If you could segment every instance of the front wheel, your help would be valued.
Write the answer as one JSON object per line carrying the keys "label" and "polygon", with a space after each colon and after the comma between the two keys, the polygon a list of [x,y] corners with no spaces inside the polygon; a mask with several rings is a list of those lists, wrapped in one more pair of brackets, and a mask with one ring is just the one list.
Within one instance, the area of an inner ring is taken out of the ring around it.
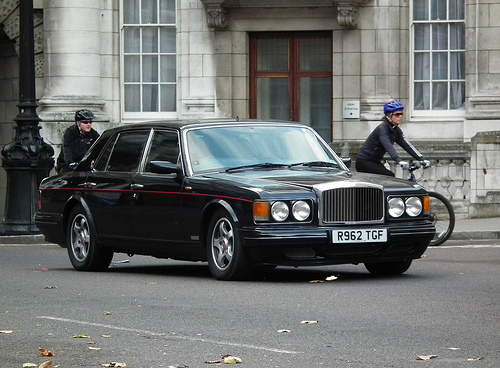
{"label": "front wheel", "polygon": [[429,192],[431,212],[430,214],[430,218],[436,229],[436,233],[428,246],[439,246],[449,239],[453,231],[455,223],[455,216],[453,208],[449,200],[440,193],[433,192]]}
{"label": "front wheel", "polygon": [[235,228],[234,222],[227,211],[221,209],[216,211],[211,220],[208,228],[207,239],[207,254],[209,269],[213,277],[219,280],[239,280],[248,276],[250,269],[250,263],[242,246],[238,233]]}
{"label": "front wheel", "polygon": [[406,260],[387,262],[380,262],[366,263],[364,264],[366,268],[371,274],[379,276],[399,275],[407,271],[412,263],[412,259]]}
{"label": "front wheel", "polygon": [[81,271],[103,271],[107,269],[113,257],[113,252],[107,249],[100,247],[96,240],[95,228],[92,224],[86,212],[80,206],[76,206],[70,213],[67,230],[67,248],[69,257],[72,264],[75,269]]}

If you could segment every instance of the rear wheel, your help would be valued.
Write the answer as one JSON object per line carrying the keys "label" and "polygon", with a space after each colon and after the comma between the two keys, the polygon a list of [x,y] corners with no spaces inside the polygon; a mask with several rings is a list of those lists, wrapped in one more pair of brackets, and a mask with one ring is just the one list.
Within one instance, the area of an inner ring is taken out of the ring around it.
{"label": "rear wheel", "polygon": [[207,236],[207,256],[210,271],[214,278],[221,280],[238,280],[246,278],[251,270],[250,263],[243,248],[233,221],[231,217],[227,211],[221,209],[216,211],[209,224]]}
{"label": "rear wheel", "polygon": [[430,218],[436,228],[436,232],[429,245],[432,246],[439,246],[449,239],[453,231],[455,223],[455,216],[453,208],[449,200],[440,193],[433,192],[429,192],[431,211]]}
{"label": "rear wheel", "polygon": [[365,267],[371,274],[379,276],[396,275],[402,274],[408,270],[412,263],[412,259],[408,260],[405,260],[389,262],[381,262],[365,263]]}
{"label": "rear wheel", "polygon": [[95,228],[88,216],[81,206],[76,206],[70,213],[67,230],[67,249],[70,260],[74,268],[81,271],[103,271],[107,269],[113,257],[113,252],[107,249],[100,247],[96,240]]}

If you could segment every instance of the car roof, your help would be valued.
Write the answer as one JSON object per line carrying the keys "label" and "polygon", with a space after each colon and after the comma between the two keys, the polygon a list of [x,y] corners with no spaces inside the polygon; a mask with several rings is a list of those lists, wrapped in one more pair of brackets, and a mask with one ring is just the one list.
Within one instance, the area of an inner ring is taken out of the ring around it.
{"label": "car roof", "polygon": [[171,120],[159,120],[147,121],[136,123],[125,123],[117,127],[106,130],[107,134],[111,134],[118,131],[129,130],[157,128],[167,128],[179,130],[184,130],[189,128],[198,127],[221,126],[231,124],[244,124],[267,125],[271,124],[280,125],[296,125],[305,126],[304,124],[296,122],[276,120],[237,119],[227,119],[220,118],[216,119],[193,119]]}

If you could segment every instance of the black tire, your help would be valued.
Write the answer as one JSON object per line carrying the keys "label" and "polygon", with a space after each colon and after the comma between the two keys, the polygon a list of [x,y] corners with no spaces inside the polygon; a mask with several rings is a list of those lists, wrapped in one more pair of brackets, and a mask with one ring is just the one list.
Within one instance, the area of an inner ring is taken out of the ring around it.
{"label": "black tire", "polygon": [[408,270],[412,263],[412,259],[406,260],[387,262],[380,262],[366,263],[364,264],[367,270],[372,274],[378,276],[382,276],[397,275],[402,274]]}
{"label": "black tire", "polygon": [[105,271],[109,266],[113,257],[113,251],[100,247],[96,240],[95,228],[88,216],[81,206],[76,206],[70,213],[68,221],[66,237],[67,237],[67,248],[69,257],[72,264],[75,269],[81,271]]}
{"label": "black tire", "polygon": [[209,225],[207,235],[207,254],[209,269],[213,277],[219,280],[241,280],[247,278],[250,274],[251,268],[250,263],[241,243],[238,232],[235,227],[234,222],[229,214],[226,210],[219,209],[214,214]]}
{"label": "black tire", "polygon": [[454,210],[449,200],[440,193],[433,192],[429,192],[431,208],[430,218],[436,228],[436,232],[434,237],[428,246],[439,246],[449,239],[453,231],[455,224],[455,217]]}

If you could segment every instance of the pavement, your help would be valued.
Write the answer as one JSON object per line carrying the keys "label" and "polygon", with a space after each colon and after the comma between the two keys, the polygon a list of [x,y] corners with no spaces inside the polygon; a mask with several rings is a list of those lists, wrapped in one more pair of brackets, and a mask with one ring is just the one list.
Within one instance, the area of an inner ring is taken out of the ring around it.
{"label": "pavement", "polygon": [[[500,217],[493,218],[467,219],[457,219],[456,221],[454,230],[449,240],[466,241],[470,240],[483,241],[496,241],[500,240]],[[0,244],[40,244],[45,243],[43,235],[39,234],[33,234],[29,235],[8,235],[0,236]]]}

